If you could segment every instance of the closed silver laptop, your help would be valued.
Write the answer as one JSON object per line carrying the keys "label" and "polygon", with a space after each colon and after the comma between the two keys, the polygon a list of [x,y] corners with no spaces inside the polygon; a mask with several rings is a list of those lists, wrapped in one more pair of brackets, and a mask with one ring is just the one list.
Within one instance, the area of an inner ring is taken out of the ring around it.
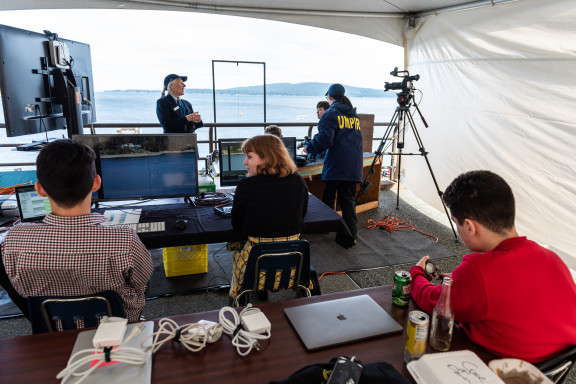
{"label": "closed silver laptop", "polygon": [[399,324],[378,304],[368,294],[333,300],[286,308],[284,310],[285,314],[308,350],[314,350],[388,334],[401,332],[404,328]]}

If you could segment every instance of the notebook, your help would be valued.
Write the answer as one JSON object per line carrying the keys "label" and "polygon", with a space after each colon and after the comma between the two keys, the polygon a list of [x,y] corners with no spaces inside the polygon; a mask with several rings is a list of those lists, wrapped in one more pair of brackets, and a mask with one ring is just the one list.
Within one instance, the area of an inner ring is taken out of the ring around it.
{"label": "notebook", "polygon": [[[116,363],[96,368],[86,379],[82,381],[82,384],[98,384],[102,383],[111,384],[133,384],[146,384],[151,382],[151,378],[152,360],[151,351],[148,351],[148,361],[143,365],[135,365],[124,363]],[[79,332],[71,356],[80,351],[94,348],[92,342],[96,329]],[[142,350],[140,343],[153,333],[154,325],[153,321],[147,321],[143,332],[125,345]],[[134,323],[127,326],[125,337],[126,338],[138,324]],[[80,380],[80,377],[73,377],[66,384],[73,384]],[[91,363],[85,363],[79,371],[82,371],[90,367]],[[146,344],[151,344],[149,339]]]}
{"label": "notebook", "polygon": [[35,190],[34,185],[25,185],[21,186],[16,186],[15,189],[16,198],[21,222],[40,222],[47,214],[51,212],[51,206],[48,198],[39,196]]}
{"label": "notebook", "polygon": [[369,295],[362,295],[352,297],[297,306],[284,309],[285,314],[308,350],[313,350],[388,334],[401,332],[404,328],[399,324],[379,305]]}

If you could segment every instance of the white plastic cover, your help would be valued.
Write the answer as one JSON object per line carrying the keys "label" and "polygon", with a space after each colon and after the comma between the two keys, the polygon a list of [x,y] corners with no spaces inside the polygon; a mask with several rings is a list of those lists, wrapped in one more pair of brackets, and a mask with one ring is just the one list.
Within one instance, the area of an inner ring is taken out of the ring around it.
{"label": "white plastic cover", "polygon": [[[414,119],[441,191],[461,172],[478,169],[487,169],[502,175],[509,183],[515,192],[517,211],[516,224],[519,234],[546,245],[558,253],[570,267],[576,268],[576,238],[574,234],[576,190],[576,162],[575,158],[576,134],[576,69],[576,3],[572,0],[525,0],[496,6],[429,16],[407,34],[407,55],[410,74],[421,74],[421,79],[415,85],[423,94],[420,108],[429,125],[426,130],[417,114]],[[418,196],[439,209],[443,209],[424,158],[420,156],[404,156],[402,160],[401,178]],[[417,152],[414,136],[410,131],[406,136],[408,145],[404,152]]]}

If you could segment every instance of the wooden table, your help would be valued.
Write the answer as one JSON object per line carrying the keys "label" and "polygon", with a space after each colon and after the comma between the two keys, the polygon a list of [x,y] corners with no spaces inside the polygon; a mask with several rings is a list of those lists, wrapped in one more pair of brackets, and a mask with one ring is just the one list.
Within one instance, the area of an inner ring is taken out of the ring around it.
{"label": "wooden table", "polygon": [[[405,333],[375,338],[308,353],[282,312],[285,307],[364,294],[369,294],[405,328],[409,311],[416,309],[411,301],[409,308],[402,308],[391,304],[391,285],[306,298],[288,300],[258,305],[272,323],[272,338],[262,342],[259,351],[253,350],[247,357],[240,357],[232,345],[228,335],[223,335],[221,340],[208,346],[200,353],[192,353],[176,344],[168,344],[153,356],[152,383],[268,383],[274,380],[282,380],[306,365],[327,362],[332,358],[342,355],[353,356],[365,363],[385,361],[391,364],[406,377],[412,380],[403,360]],[[78,330],[59,333],[24,336],[0,340],[0,383],[57,383],[55,376],[66,364],[75,341]],[[486,361],[496,358],[482,348],[470,342],[463,331],[456,327],[451,350],[470,349]],[[179,324],[183,325],[203,319],[217,321],[219,310],[171,317]]]}
{"label": "wooden table", "polygon": [[[356,208],[356,212],[363,212],[367,210],[378,208],[382,169],[381,159],[380,157],[374,166],[374,171],[367,180],[373,185],[368,193],[360,196]],[[322,199],[322,194],[324,190],[324,183],[321,179],[321,175],[323,167],[323,158],[310,163],[303,167],[298,168],[297,172],[304,178],[310,192],[319,199]],[[362,180],[364,180],[368,172],[371,165],[374,161],[375,155],[372,153],[365,152],[363,159],[363,173]],[[356,194],[358,193],[361,184],[358,184]]]}

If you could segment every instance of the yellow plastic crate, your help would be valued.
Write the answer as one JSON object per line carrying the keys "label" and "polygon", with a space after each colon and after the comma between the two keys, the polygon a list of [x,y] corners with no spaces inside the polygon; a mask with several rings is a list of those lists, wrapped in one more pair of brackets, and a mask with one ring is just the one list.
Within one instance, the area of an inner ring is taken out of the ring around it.
{"label": "yellow plastic crate", "polygon": [[207,273],[208,268],[207,257],[207,244],[200,245],[195,245],[179,247],[171,247],[163,248],[163,260],[166,277],[203,273]]}

